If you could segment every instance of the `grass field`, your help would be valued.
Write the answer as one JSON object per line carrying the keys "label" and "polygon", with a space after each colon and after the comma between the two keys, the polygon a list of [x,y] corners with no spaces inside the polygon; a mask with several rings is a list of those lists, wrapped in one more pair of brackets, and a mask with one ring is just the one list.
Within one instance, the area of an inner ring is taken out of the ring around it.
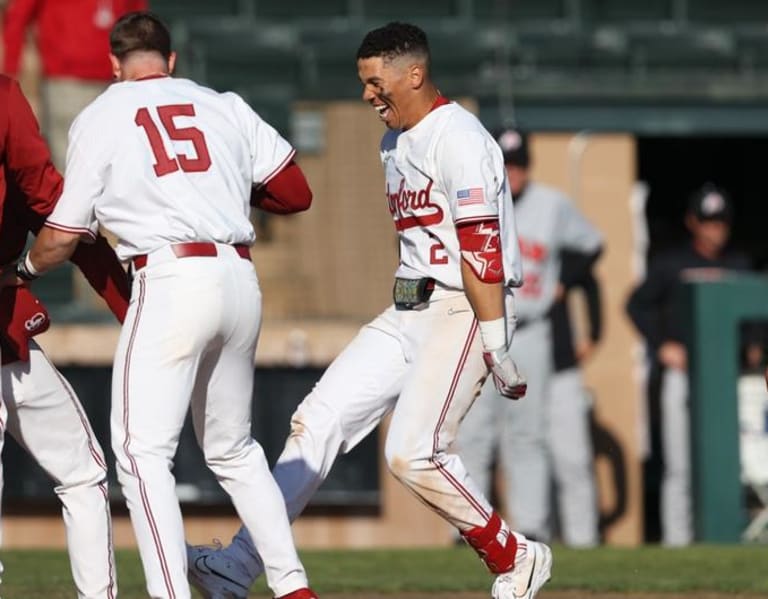
{"label": "grass field", "polygon": [[[738,594],[768,597],[768,546],[697,546],[686,549],[668,549],[649,547],[627,549],[605,548],[577,551],[556,546],[552,581],[545,588],[554,595],[574,597],[604,593],[649,593],[669,595],[687,594],[692,598]],[[456,597],[458,593],[488,594],[491,580],[468,548],[385,551],[303,551],[302,557],[316,589],[323,595],[344,593],[344,597],[362,597],[377,593],[394,597],[412,593],[433,594],[437,597]],[[3,598],[45,599],[72,598],[74,594],[66,553],[59,551],[3,551],[2,555],[5,571],[0,592]],[[120,598],[127,599],[147,597],[137,552],[120,550],[117,555]],[[254,588],[252,597],[270,597],[261,580]],[[557,591],[572,591],[563,595]]]}

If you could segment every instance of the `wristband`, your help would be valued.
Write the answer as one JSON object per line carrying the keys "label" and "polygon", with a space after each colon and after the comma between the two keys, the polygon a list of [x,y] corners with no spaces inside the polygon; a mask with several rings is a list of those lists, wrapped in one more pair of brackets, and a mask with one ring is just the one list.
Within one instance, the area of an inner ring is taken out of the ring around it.
{"label": "wristband", "polygon": [[29,256],[29,252],[27,252],[22,260],[19,260],[16,265],[15,274],[24,281],[32,281],[38,278],[41,274],[36,270],[32,264]]}
{"label": "wristband", "polygon": [[499,349],[506,348],[506,329],[505,318],[502,317],[495,320],[489,321],[479,321],[478,325],[483,346],[486,351],[494,351]]}

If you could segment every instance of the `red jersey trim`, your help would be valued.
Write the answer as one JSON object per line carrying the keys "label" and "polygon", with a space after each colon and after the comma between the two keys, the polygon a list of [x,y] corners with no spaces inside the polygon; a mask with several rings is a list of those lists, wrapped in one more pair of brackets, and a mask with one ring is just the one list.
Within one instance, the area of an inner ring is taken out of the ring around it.
{"label": "red jersey trim", "polygon": [[270,180],[286,167],[289,162],[293,159],[296,153],[296,150],[292,148],[291,152],[288,155],[277,167],[262,180],[261,185],[266,185]]}
{"label": "red jersey trim", "polygon": [[430,109],[430,112],[436,109],[441,106],[446,105],[451,103],[451,101],[444,96],[442,95],[438,95]]}
{"label": "red jersey trim", "polygon": [[159,73],[157,74],[153,74],[142,77],[137,78],[132,80],[133,81],[142,81],[167,78],[169,77],[169,74],[165,74]]}
{"label": "red jersey trim", "polygon": [[87,228],[74,227],[63,225],[49,221],[47,221],[43,224],[51,228],[70,233],[75,233],[83,235],[83,234],[87,235],[94,240],[98,237],[95,234]]}
{"label": "red jersey trim", "polygon": [[462,225],[460,226],[481,222],[496,221],[500,220],[497,215],[487,215],[485,216],[481,216],[471,217],[454,220],[454,225]]}

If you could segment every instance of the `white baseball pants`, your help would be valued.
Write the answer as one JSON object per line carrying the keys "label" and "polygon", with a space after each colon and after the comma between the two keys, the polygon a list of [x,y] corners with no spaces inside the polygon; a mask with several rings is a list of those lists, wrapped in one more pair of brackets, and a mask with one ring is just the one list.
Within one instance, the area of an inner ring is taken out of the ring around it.
{"label": "white baseball pants", "polygon": [[7,430],[56,483],[55,491],[61,502],[73,578],[79,599],[110,599],[117,596],[116,576],[112,542],[111,520],[107,487],[107,468],[103,453],[82,407],[71,386],[49,361],[37,343],[30,341],[30,362],[15,362],[2,366],[2,381],[3,399],[8,409]]}
{"label": "white baseball pants", "polygon": [[572,546],[591,547],[598,542],[597,508],[592,441],[589,432],[589,409],[579,369],[570,369],[557,374],[553,374],[550,323],[542,318],[516,331],[510,352],[528,382],[528,392],[522,400],[515,402],[500,396],[491,382],[486,383],[479,398],[466,418],[459,436],[459,450],[472,477],[486,490],[491,487],[491,468],[496,457],[504,476],[504,499],[514,527],[529,536],[548,542],[552,536],[551,515],[551,480],[555,481],[564,542]]}
{"label": "white baseball pants", "polygon": [[687,546],[693,541],[693,521],[691,481],[690,442],[690,425],[688,375],[686,371],[667,367],[663,372],[660,396],[661,414],[662,451],[664,466],[661,487],[661,510],[662,544],[669,546]]}
{"label": "white baseball pants", "polygon": [[147,581],[147,589],[151,598],[189,599],[191,595],[186,576],[187,565],[182,519],[171,469],[184,419],[190,404],[197,437],[207,463],[231,498],[240,517],[252,534],[259,552],[265,557],[267,582],[277,597],[309,585],[295,549],[285,507],[260,445],[251,436],[253,360],[261,320],[261,294],[252,263],[241,258],[231,246],[218,245],[218,256],[176,258],[169,246],[149,254],[147,265],[135,275],[129,310],[120,336],[113,373],[112,398],[112,440],[120,480],[132,520]]}
{"label": "white baseball pants", "polygon": [[[398,311],[391,307],[363,328],[327,369],[313,390],[298,407],[291,420],[291,432],[273,473],[285,498],[289,516],[293,520],[298,516],[327,475],[338,454],[348,452],[376,427],[387,413],[394,410],[385,445],[386,460],[392,473],[429,507],[462,531],[486,524],[492,512],[491,506],[469,477],[459,457],[450,451],[461,421],[477,395],[487,372],[482,360],[482,350],[474,314],[464,293],[436,290],[427,309],[415,311]],[[258,575],[260,568],[247,531],[241,527],[227,551],[240,561],[249,564],[252,576]]]}

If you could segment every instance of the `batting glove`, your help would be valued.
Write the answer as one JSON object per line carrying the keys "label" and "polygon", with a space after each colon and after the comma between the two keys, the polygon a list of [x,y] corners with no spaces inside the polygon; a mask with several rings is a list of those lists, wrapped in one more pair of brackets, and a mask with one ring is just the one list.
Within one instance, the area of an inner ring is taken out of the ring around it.
{"label": "batting glove", "polygon": [[501,395],[508,398],[516,400],[522,398],[525,394],[527,390],[527,382],[523,375],[520,374],[515,363],[506,351],[502,348],[496,350],[483,352],[483,358],[491,373],[496,388]]}

